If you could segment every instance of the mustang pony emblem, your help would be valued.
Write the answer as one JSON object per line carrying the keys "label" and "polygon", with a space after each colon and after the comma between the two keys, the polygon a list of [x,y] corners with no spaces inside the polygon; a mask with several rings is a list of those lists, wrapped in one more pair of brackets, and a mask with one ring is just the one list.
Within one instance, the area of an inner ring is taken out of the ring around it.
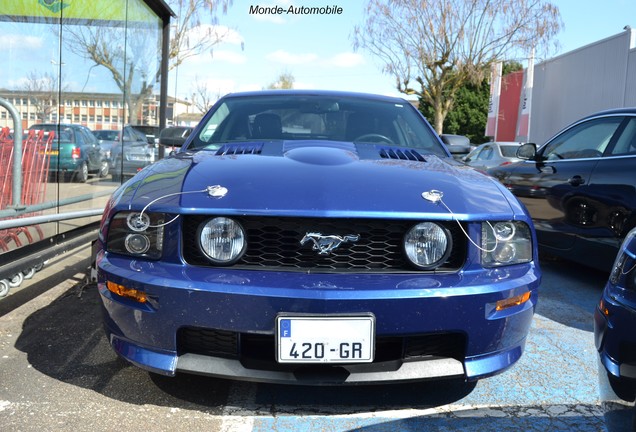
{"label": "mustang pony emblem", "polygon": [[359,240],[359,235],[347,235],[343,236],[331,235],[323,235],[319,233],[308,232],[300,241],[301,246],[302,245],[311,240],[313,243],[312,250],[317,250],[320,255],[327,255],[337,248],[343,243],[350,242],[355,242]]}

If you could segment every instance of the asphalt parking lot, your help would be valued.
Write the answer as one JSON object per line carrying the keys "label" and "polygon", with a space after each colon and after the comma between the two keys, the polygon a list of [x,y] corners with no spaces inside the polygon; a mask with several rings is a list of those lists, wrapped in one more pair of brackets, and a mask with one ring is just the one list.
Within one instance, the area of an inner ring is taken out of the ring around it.
{"label": "asphalt parking lot", "polygon": [[166,378],[149,374],[118,359],[108,345],[101,326],[98,297],[95,286],[87,281],[90,251],[87,246],[52,261],[32,279],[0,301],[0,431],[208,430],[213,431],[456,431],[492,430],[503,431],[631,431],[635,412],[633,404],[617,403],[599,371],[593,341],[593,311],[605,281],[605,274],[562,261],[542,260],[544,275],[537,311],[524,356],[514,367],[500,375],[469,384],[453,381],[426,382],[417,384],[346,388],[316,388],[235,382],[188,375]]}

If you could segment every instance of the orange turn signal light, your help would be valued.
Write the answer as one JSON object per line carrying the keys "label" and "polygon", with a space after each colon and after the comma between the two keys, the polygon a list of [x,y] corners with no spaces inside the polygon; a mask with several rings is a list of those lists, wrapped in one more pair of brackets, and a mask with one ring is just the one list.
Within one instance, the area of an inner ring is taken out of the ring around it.
{"label": "orange turn signal light", "polygon": [[523,294],[519,295],[503,300],[497,301],[496,306],[496,311],[501,311],[508,308],[520,305],[528,301],[532,294],[528,291]]}
{"label": "orange turn signal light", "polygon": [[108,290],[120,296],[124,297],[129,298],[140,303],[144,303],[147,301],[147,297],[146,293],[138,290],[128,288],[110,281],[107,281],[106,284]]}
{"label": "orange turn signal light", "polygon": [[604,316],[609,317],[610,313],[608,308],[607,308],[603,299],[601,299],[599,303],[599,309]]}

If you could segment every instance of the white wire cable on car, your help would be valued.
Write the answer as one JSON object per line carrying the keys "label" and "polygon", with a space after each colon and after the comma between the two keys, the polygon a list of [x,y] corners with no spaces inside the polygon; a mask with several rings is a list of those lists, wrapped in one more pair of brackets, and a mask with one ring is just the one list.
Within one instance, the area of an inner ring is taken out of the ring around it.
{"label": "white wire cable on car", "polygon": [[[144,208],[140,212],[138,217],[140,222],[144,213],[145,213],[149,206],[160,200],[174,196],[182,195],[186,194],[203,193],[207,193],[209,197],[218,198],[222,198],[227,194],[228,190],[224,187],[220,185],[216,185],[212,186],[207,186],[205,189],[193,191],[186,191],[173,193],[164,195],[157,198],[153,200],[146,204]],[[148,225],[148,228],[157,228],[165,226],[173,222],[178,219],[180,215],[178,213],[174,218],[167,222],[161,224],[155,225]]]}
{"label": "white wire cable on car", "polygon": [[440,203],[450,214],[452,218],[458,225],[462,232],[465,236],[475,247],[481,251],[488,253],[494,252],[498,245],[498,239],[493,226],[490,221],[486,221],[492,230],[495,239],[495,243],[494,248],[490,250],[486,249],[475,243],[465,230],[453,212],[443,200],[443,192],[438,190],[433,189],[433,190],[423,192],[421,196],[424,199],[435,204]]}

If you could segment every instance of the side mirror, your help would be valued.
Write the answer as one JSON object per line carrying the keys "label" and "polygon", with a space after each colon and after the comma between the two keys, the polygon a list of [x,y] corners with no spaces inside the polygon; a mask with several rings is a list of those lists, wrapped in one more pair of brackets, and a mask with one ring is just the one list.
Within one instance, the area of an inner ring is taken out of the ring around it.
{"label": "side mirror", "polygon": [[178,127],[170,127],[162,130],[159,136],[158,143],[163,146],[170,147],[182,147],[192,130],[192,128]]}
{"label": "side mirror", "polygon": [[451,145],[447,145],[447,147],[452,155],[464,155],[470,152],[470,146],[463,145],[459,144],[449,144]]}
{"label": "side mirror", "polygon": [[519,159],[528,160],[532,160],[536,159],[537,153],[537,147],[535,143],[528,143],[520,146],[517,150],[516,154]]}
{"label": "side mirror", "polygon": [[467,137],[459,135],[445,134],[441,134],[440,137],[441,141],[445,144],[447,148],[453,157],[458,160],[467,155],[471,150],[470,141]]}

